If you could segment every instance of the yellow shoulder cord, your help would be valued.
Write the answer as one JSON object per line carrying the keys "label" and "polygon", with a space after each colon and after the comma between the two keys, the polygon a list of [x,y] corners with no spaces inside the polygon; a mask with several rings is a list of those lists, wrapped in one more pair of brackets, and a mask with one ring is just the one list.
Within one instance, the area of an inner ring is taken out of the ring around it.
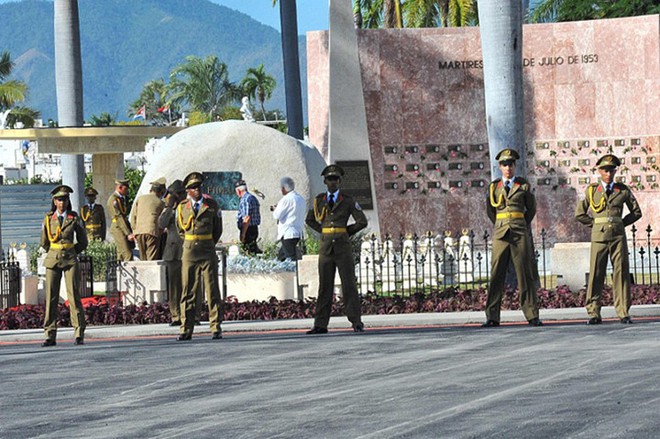
{"label": "yellow shoulder cord", "polygon": [[177,209],[177,215],[180,227],[185,231],[187,231],[190,229],[193,222],[194,218],[193,214],[191,213],[186,223],[184,225],[182,214],[182,205],[180,204]]}
{"label": "yellow shoulder cord", "polygon": [[318,208],[318,198],[314,198],[314,204],[313,209],[314,207],[314,213],[316,221],[320,223],[322,222],[327,214],[327,206],[323,206],[323,207],[319,213]]}
{"label": "yellow shoulder cord", "polygon": [[595,190],[595,186],[589,186],[589,201],[590,207],[594,213],[599,213],[604,210],[604,209],[606,205],[606,197],[602,197],[600,201],[597,205],[594,203],[594,199],[593,197]]}
{"label": "yellow shoulder cord", "polygon": [[45,220],[45,224],[47,235],[48,238],[51,243],[57,242],[59,240],[61,233],[61,228],[62,227],[58,226],[54,237],[51,233],[50,223],[50,219],[49,215],[46,215]]}
{"label": "yellow shoulder cord", "polygon": [[491,182],[490,187],[490,203],[492,207],[497,208],[501,205],[504,199],[504,197],[502,193],[500,194],[499,199],[496,203],[495,199],[494,192],[496,184]]}
{"label": "yellow shoulder cord", "polygon": [[[88,206],[82,206],[81,209],[81,217],[84,222],[87,222],[91,215],[91,209],[85,208]],[[85,217],[85,210],[87,210],[87,214]]]}

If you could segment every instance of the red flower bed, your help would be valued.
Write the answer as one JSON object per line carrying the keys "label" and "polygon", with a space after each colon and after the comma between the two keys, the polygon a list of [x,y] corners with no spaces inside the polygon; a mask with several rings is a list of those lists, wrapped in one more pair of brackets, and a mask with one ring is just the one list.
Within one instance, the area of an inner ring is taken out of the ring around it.
{"label": "red flower bed", "polygon": [[[450,288],[442,291],[427,293],[419,293],[404,297],[396,295],[386,297],[370,294],[364,296],[362,302],[362,314],[391,314],[432,312],[484,311],[487,292],[483,289],[471,290],[459,290]],[[110,305],[104,296],[95,296],[83,299],[87,325],[94,325],[169,323],[170,315],[167,304],[156,303],[151,305],[131,305],[124,307],[120,305]],[[232,295],[223,305],[224,320],[267,320],[309,318],[313,317],[316,301],[310,298],[300,301],[282,301],[272,298],[268,301],[240,302]],[[40,328],[43,324],[45,305],[22,305],[16,307],[0,311],[0,330]],[[540,289],[538,293],[541,308],[570,308],[583,306],[586,291],[582,289],[576,295],[564,286],[553,290]],[[660,304],[660,285],[647,286],[635,284],[632,288],[633,305],[646,304]],[[508,310],[520,309],[515,290],[507,289],[502,300],[502,309]],[[59,314],[58,325],[66,327],[71,325],[68,303],[59,305]],[[603,306],[612,306],[611,289],[607,286],[603,293]],[[343,316],[341,300],[333,303],[332,316]],[[203,307],[201,319],[208,320],[208,311]]]}

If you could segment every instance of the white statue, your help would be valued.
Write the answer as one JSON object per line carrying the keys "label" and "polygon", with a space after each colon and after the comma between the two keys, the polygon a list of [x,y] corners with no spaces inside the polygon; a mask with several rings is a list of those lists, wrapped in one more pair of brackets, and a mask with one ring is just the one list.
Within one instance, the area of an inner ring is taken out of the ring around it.
{"label": "white statue", "polygon": [[8,116],[11,111],[11,109],[9,109],[3,112],[0,112],[0,129],[4,129],[7,127],[6,123]]}
{"label": "white statue", "polygon": [[372,235],[365,235],[361,244],[360,259],[360,270],[358,274],[360,282],[360,294],[366,294],[375,291],[375,283],[379,274],[378,258],[379,260],[379,245],[376,241],[372,246]]}
{"label": "white statue", "polygon": [[403,290],[414,291],[417,285],[417,261],[413,239],[411,234],[407,234],[405,239],[402,244],[402,258],[401,262],[402,266],[402,270]]}
{"label": "white statue", "polygon": [[396,291],[397,287],[396,285],[397,275],[399,273],[396,261],[396,252],[391,239],[387,238],[383,244],[381,256],[383,263],[381,269],[382,291]]}
{"label": "white statue", "polygon": [[[419,248],[421,268],[423,276],[423,284],[437,287],[438,279],[442,279],[442,274],[438,273],[438,266],[436,263],[436,238],[434,234],[429,231],[421,242]],[[423,259],[423,263],[421,263],[421,259]]]}
{"label": "white statue", "polygon": [[442,269],[442,274],[452,279],[457,273],[457,257],[455,249],[455,243],[451,233],[452,232],[447,230],[444,234],[444,245]]}
{"label": "white statue", "polygon": [[459,282],[464,283],[473,282],[473,269],[471,245],[469,233],[469,229],[463,229],[462,235],[459,239],[459,243],[458,258],[457,262],[458,264]]}
{"label": "white statue", "polygon": [[252,113],[250,106],[249,99],[246,95],[242,99],[242,106],[240,107],[240,111],[242,116],[245,121],[251,122],[255,122]]}

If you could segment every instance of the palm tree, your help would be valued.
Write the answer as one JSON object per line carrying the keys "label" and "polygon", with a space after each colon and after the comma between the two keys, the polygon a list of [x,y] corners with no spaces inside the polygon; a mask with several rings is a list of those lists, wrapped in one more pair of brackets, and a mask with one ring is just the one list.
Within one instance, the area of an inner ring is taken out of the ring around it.
{"label": "palm tree", "polygon": [[186,103],[193,109],[208,114],[211,120],[215,120],[223,107],[236,102],[241,99],[241,88],[229,80],[227,65],[219,61],[216,56],[210,55],[203,59],[195,56],[187,56],[185,62],[175,67],[170,74],[171,101],[177,105]]}
{"label": "palm tree", "polygon": [[[84,121],[83,112],[83,87],[78,0],[54,0],[54,27],[55,69],[58,117],[59,125],[65,127],[81,127]],[[73,209],[77,210],[81,203],[84,186],[84,168],[83,155],[75,155],[63,154],[61,158],[63,183],[68,185],[75,191],[71,199]]]}
{"label": "palm tree", "polygon": [[[171,102],[171,88],[162,77],[161,78],[147,82],[144,86],[138,98],[129,106],[129,116],[134,116],[144,105],[146,114],[149,116],[149,123],[161,126],[168,124],[173,115],[178,118],[177,106]],[[166,115],[163,109],[168,109]]]}
{"label": "palm tree", "polygon": [[276,82],[273,76],[267,74],[264,70],[264,65],[260,64],[257,68],[248,68],[246,76],[241,82],[241,86],[247,95],[258,100],[260,104],[264,121],[267,120],[264,105],[265,100],[270,98],[276,86]]}
{"label": "palm tree", "polygon": [[479,15],[481,42],[483,55],[484,88],[490,159],[493,178],[502,175],[494,158],[499,151],[508,147],[515,149],[521,157],[516,170],[524,177],[526,173],[526,150],[524,140],[523,90],[522,69],[522,2],[518,0],[479,0]]}
{"label": "palm tree", "polygon": [[383,0],[384,24],[384,28],[403,28],[402,8],[400,0]]}
{"label": "palm tree", "polygon": [[114,125],[116,122],[116,117],[106,112],[103,112],[99,115],[91,115],[89,119],[90,124],[95,127],[105,127]]}
{"label": "palm tree", "polygon": [[27,127],[33,127],[35,119],[39,117],[39,112],[30,108],[18,105],[17,104],[23,101],[27,97],[28,88],[26,84],[19,80],[12,80],[8,79],[11,75],[14,65],[9,52],[4,52],[0,54],[0,113],[4,113],[9,110],[11,112],[7,115],[6,122],[6,126],[13,127],[16,122],[21,122]]}

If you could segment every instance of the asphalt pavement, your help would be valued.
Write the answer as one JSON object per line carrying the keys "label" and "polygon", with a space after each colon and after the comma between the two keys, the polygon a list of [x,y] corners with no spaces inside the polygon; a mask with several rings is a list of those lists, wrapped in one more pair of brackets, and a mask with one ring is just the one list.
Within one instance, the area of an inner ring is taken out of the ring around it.
{"label": "asphalt pavement", "polygon": [[191,342],[176,342],[177,329],[164,325],[128,326],[115,333],[105,328],[89,328],[85,346],[74,346],[66,329],[60,332],[57,347],[40,348],[41,331],[4,331],[0,335],[0,366],[4,391],[0,396],[0,438],[452,438],[658,438],[660,430],[657,408],[660,401],[660,307],[633,307],[634,325],[624,325],[612,318],[597,326],[586,326],[584,310],[541,311],[547,325],[536,329],[524,323],[520,312],[505,312],[502,327],[481,329],[482,313],[451,315],[366,316],[367,333],[353,334],[345,318],[333,318],[329,335],[304,335],[312,321],[224,323],[224,339],[214,342],[200,326]]}

